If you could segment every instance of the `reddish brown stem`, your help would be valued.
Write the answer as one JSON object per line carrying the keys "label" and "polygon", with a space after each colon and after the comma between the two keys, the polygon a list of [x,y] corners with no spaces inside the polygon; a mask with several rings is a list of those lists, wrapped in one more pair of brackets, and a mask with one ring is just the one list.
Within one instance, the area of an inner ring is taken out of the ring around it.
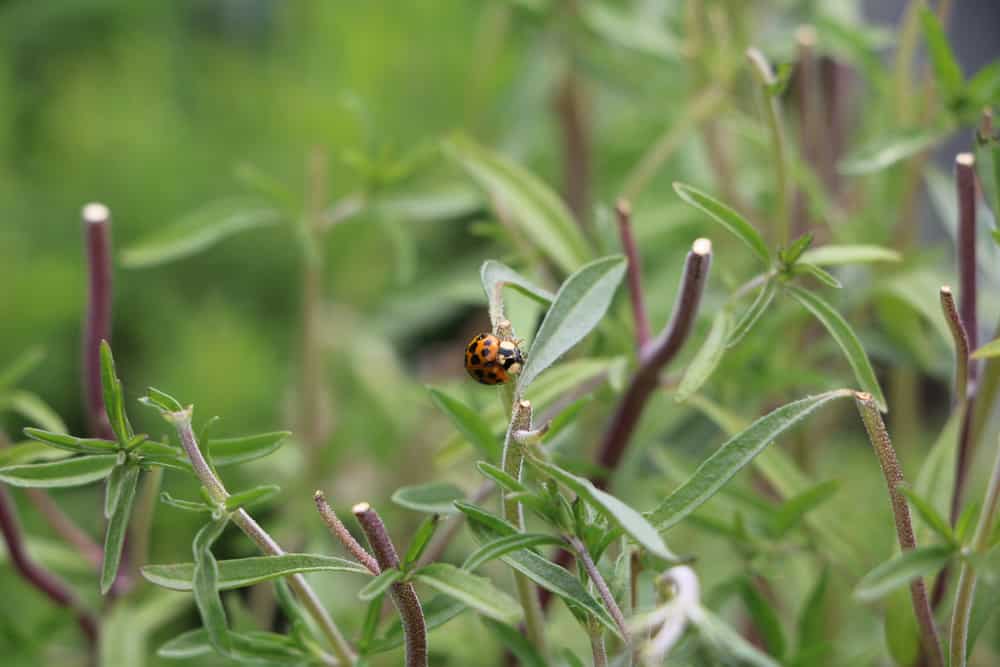
{"label": "reddish brown stem", "polygon": [[85,205],[82,211],[88,274],[88,291],[83,340],[83,386],[84,400],[90,432],[96,438],[115,439],[104,410],[100,363],[100,344],[102,340],[111,340],[112,279],[110,226],[110,210],[104,205],[97,202]]}
{"label": "reddish brown stem", "polygon": [[331,532],[357,561],[374,575],[380,574],[380,568],[376,560],[353,536],[339,519],[334,511],[327,501],[322,491],[318,489],[314,495],[314,500],[319,513]]}
{"label": "reddish brown stem", "polygon": [[616,206],[616,216],[621,244],[628,262],[627,273],[630,300],[633,312],[637,348],[640,353],[645,348],[650,338],[650,327],[642,290],[642,273],[640,257],[636,245],[631,224],[631,206],[627,200],[621,199]]}

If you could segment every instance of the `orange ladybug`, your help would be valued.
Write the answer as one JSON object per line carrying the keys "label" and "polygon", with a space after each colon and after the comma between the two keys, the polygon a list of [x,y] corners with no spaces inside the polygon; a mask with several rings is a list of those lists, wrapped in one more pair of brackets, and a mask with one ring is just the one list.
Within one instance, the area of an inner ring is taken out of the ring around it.
{"label": "orange ladybug", "polygon": [[474,337],[467,346],[465,354],[465,367],[470,376],[482,384],[491,385],[504,384],[510,380],[510,375],[519,373],[524,363],[524,357],[516,342],[509,340],[501,340],[494,334],[483,333]]}

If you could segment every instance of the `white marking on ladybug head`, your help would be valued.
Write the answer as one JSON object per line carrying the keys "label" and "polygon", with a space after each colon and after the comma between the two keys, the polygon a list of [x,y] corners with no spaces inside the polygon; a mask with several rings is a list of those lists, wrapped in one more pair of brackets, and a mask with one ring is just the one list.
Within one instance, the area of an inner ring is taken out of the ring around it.
{"label": "white marking on ladybug head", "polygon": [[522,364],[519,362],[515,362],[506,368],[507,372],[511,374],[519,374],[522,368]]}

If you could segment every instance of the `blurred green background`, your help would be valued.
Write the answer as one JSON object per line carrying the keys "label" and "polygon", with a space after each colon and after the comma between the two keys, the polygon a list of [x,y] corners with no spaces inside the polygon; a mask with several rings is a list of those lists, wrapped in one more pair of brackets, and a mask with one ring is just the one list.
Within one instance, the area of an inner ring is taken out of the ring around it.
{"label": "blurred green background", "polygon": [[[392,530],[404,542],[420,518],[389,504],[394,488],[445,477],[470,490],[478,483],[468,452],[442,458],[438,452],[454,431],[434,408],[423,385],[445,388],[481,409],[499,409],[493,392],[467,381],[460,363],[464,341],[489,325],[477,270],[484,258],[499,257],[554,288],[561,276],[533,261],[465,175],[437,151],[438,141],[459,129],[527,166],[558,190],[563,188],[562,143],[554,93],[569,61],[584,83],[592,146],[590,235],[609,253],[619,251],[609,208],[637,160],[662,131],[683,120],[717,64],[708,55],[698,68],[686,60],[685,2],[588,2],[578,31],[539,9],[546,2],[244,1],[5,0],[0,12],[0,367],[39,344],[47,357],[21,385],[49,401],[74,434],[86,431],[80,389],[80,334],[86,286],[79,208],[91,200],[111,207],[116,254],[211,201],[249,194],[263,180],[300,203],[308,186],[308,155],[317,149],[329,156],[328,205],[367,191],[371,205],[324,236],[327,348],[322,367],[329,434],[320,469],[307,472],[296,441],[271,458],[229,474],[231,488],[273,480],[284,488],[279,501],[261,511],[262,522],[296,547],[337,554],[312,511],[312,485],[321,485],[339,508],[364,499],[383,507]],[[176,263],[115,270],[113,348],[129,402],[152,383],[195,405],[200,420],[219,414],[218,434],[297,428],[302,262],[291,224],[251,230]],[[872,27],[855,1],[714,1],[705,6],[728,17],[732,52],[716,54],[721,61],[757,43],[778,63],[792,59],[795,27],[816,21],[824,54],[851,63],[851,87],[843,97],[854,145],[896,124],[898,101],[873,73],[895,44],[894,24]],[[677,179],[717,190],[702,135],[692,127],[634,207],[654,330],[668,317],[683,256],[696,236],[711,235],[717,258],[704,313],[712,313],[730,289],[749,277],[746,252],[677,200],[669,184]],[[851,382],[850,372],[826,337],[782,350],[773,345],[797,310],[788,307],[727,358],[706,393],[737,416],[753,419],[763,408]],[[946,416],[950,357],[946,345],[897,302],[877,302],[860,288],[835,298],[859,329],[881,372],[896,364],[914,373],[921,423],[898,426],[917,438],[899,445],[914,474]],[[893,539],[883,487],[858,425],[847,410],[808,431],[827,436],[828,449],[803,455],[816,479],[840,479],[839,509],[862,556],[844,586],[891,552]],[[673,485],[656,471],[669,454],[692,466],[725,437],[708,419],[659,397],[637,441],[658,451],[633,455],[621,494],[643,508]],[[0,652],[25,665],[54,654],[46,633],[71,644],[69,623],[5,568],[0,571],[0,599],[17,600],[0,614]],[[740,193],[756,207],[769,206],[769,166],[748,77],[739,76],[719,114]],[[842,241],[892,244],[898,174],[865,182],[862,204],[833,236]],[[676,550],[698,554],[707,581],[721,581],[742,566],[725,541],[683,527],[669,537]],[[882,654],[880,609],[853,616],[848,605],[831,625],[856,642],[836,654],[839,665]],[[197,518],[160,507],[151,550],[157,563],[187,559]],[[471,618],[461,618],[462,629],[434,634],[440,665],[479,665],[487,632]],[[923,205],[926,244],[907,247],[907,266],[955,279],[943,228]],[[589,352],[598,358],[628,358],[631,319],[622,294]],[[92,578],[54,545],[45,527],[19,496],[24,523],[83,590],[96,588]],[[621,383],[611,382],[581,421],[574,456],[587,454]],[[348,630],[361,626],[353,585],[314,578]],[[98,488],[52,494],[93,533],[98,534]],[[817,566],[794,560],[768,572],[795,592],[807,591]],[[188,599],[150,646],[197,622]],[[514,299],[515,323],[528,338],[538,312]],[[251,551],[243,536],[227,533],[219,552],[243,556]],[[410,166],[374,189],[371,165],[400,165]],[[163,423],[135,407],[136,429],[161,434]],[[870,287],[886,275],[865,269],[847,276],[853,285]],[[168,472],[164,487],[179,496],[197,491]],[[0,419],[12,438],[27,422],[7,412]],[[919,334],[886,326],[901,310]],[[996,312],[986,300],[982,321],[992,325]],[[695,336],[703,339],[710,318],[704,316]],[[579,631],[565,618],[567,642]]]}

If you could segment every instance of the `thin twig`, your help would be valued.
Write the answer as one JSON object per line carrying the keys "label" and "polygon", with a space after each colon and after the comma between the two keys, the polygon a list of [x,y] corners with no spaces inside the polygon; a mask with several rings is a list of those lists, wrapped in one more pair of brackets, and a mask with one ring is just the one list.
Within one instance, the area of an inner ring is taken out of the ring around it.
{"label": "thin twig", "polygon": [[[405,582],[398,582],[391,586],[392,599],[399,612],[404,630],[406,650],[406,667],[427,667],[428,655],[427,651],[426,626],[422,608],[412,584]],[[373,508],[367,503],[358,503],[352,511],[366,536],[381,570],[399,568],[400,562],[394,545],[381,519]]]}
{"label": "thin twig", "polygon": [[[899,489],[905,481],[894,449],[877,405],[870,394],[858,391],[855,395],[856,404],[886,481],[892,507],[898,541],[902,552],[917,548],[907,501]],[[924,653],[931,667],[941,667],[944,663],[941,645],[923,579],[917,576],[910,584],[911,600],[918,624]]]}
{"label": "thin twig", "polygon": [[617,202],[616,209],[616,216],[621,244],[627,259],[627,273],[630,299],[633,312],[637,349],[641,352],[646,346],[650,337],[650,327],[642,290],[642,271],[640,258],[636,245],[631,224],[631,206],[627,200],[622,199]]}
{"label": "thin twig", "polygon": [[343,523],[339,519],[334,511],[327,501],[325,495],[320,489],[314,492],[314,501],[321,517],[328,527],[331,533],[347,550],[357,561],[374,575],[378,575],[380,571],[378,563],[374,557],[356,540]]}
{"label": "thin twig", "polygon": [[110,227],[110,212],[107,206],[99,203],[89,203],[82,209],[88,277],[88,291],[82,348],[83,366],[83,390],[89,429],[93,436],[113,440],[114,436],[107,418],[103,402],[100,360],[100,344],[102,340],[111,340],[112,279]]}
{"label": "thin twig", "polygon": [[627,645],[630,641],[630,635],[622,612],[603,577],[600,573],[586,546],[578,537],[570,535],[565,538],[567,543],[572,547],[607,608]]}
{"label": "thin twig", "polygon": [[967,332],[956,307],[952,291],[949,286],[941,286],[940,291],[940,300],[943,314],[951,332],[955,349],[954,403],[963,407],[968,397],[968,381],[970,346]]}
{"label": "thin twig", "polygon": [[7,489],[0,486],[0,528],[11,563],[22,578],[45,595],[57,605],[68,609],[75,615],[77,622],[90,645],[92,652],[96,650],[98,639],[98,621],[94,614],[85,608],[75,594],[65,582],[33,561],[25,550],[25,539],[18,520],[13,499]]}

